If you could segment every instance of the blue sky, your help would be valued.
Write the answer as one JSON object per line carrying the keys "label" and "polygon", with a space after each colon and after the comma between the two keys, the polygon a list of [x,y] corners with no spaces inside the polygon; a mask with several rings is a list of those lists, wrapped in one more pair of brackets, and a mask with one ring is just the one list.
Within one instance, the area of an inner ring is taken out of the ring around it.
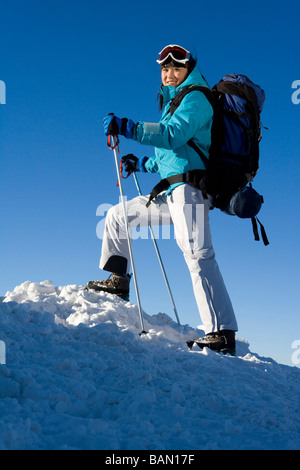
{"label": "blue sky", "polygon": [[[165,44],[176,43],[185,46],[198,58],[198,67],[212,86],[228,72],[244,73],[264,88],[267,97],[262,117],[264,129],[261,150],[260,171],[255,180],[255,188],[264,195],[265,203],[260,214],[271,242],[268,247],[254,241],[249,221],[242,221],[214,211],[210,216],[216,255],[235,308],[239,326],[238,336],[249,340],[252,351],[291,365],[292,342],[300,340],[299,281],[299,130],[300,106],[292,103],[292,82],[300,79],[299,60],[299,5],[289,1],[272,4],[265,1],[254,1],[244,7],[236,1],[193,2],[185,11],[182,2],[155,0],[142,6],[140,2],[107,2],[90,0],[12,1],[2,4],[0,21],[1,57],[0,79],[6,83],[6,105],[0,105],[0,200],[1,222],[0,247],[1,253],[0,296],[26,280],[38,282],[51,278],[55,285],[84,284],[89,280],[106,278],[108,274],[98,269],[101,242],[96,235],[96,228],[101,219],[96,213],[98,205],[118,203],[119,195],[112,152],[107,147],[102,128],[102,117],[109,112],[136,120],[157,122],[159,118],[157,94],[161,82],[156,57]],[[150,238],[133,243],[143,309],[152,315],[162,310],[174,317]],[[193,295],[189,273],[174,239],[158,241],[181,321],[196,326],[200,321]],[[120,154],[152,155],[152,149],[123,139],[120,145]],[[142,191],[147,194],[158,180],[156,175],[138,175]],[[133,179],[124,181],[124,189],[129,198],[137,195]]]}

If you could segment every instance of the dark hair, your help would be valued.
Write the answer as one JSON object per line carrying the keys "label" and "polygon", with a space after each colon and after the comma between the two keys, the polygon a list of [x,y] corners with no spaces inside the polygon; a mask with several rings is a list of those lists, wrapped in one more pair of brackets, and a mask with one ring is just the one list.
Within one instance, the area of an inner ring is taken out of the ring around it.
{"label": "dark hair", "polygon": [[[187,77],[190,74],[195,67],[197,62],[197,59],[196,59],[190,55],[189,61],[187,63],[186,68],[188,69],[188,73]],[[163,97],[159,91],[158,95],[159,107],[160,111],[162,110],[163,104]]]}

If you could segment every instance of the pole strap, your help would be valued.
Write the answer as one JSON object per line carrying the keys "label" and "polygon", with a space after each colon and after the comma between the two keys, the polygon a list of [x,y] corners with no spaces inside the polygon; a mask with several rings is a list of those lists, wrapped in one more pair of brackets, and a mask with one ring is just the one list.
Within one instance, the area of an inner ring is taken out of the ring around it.
{"label": "pole strap", "polygon": [[[107,142],[107,146],[108,146],[110,150],[117,150],[119,154],[120,153],[119,146],[120,141],[118,135],[114,135],[109,134],[108,137]],[[122,159],[120,162],[120,174],[122,178],[127,179],[123,176],[122,169]],[[118,187],[119,185],[119,181],[118,181],[116,186]],[[112,137],[115,139],[113,139],[114,145],[112,143]],[[129,176],[128,174],[127,178]]]}
{"label": "pole strap", "polygon": [[[108,136],[107,142],[107,146],[108,144],[109,149],[113,150],[117,148],[119,153],[119,142],[120,144],[119,136],[117,135],[112,136],[110,133]],[[114,137],[114,145],[111,144],[111,138]]]}

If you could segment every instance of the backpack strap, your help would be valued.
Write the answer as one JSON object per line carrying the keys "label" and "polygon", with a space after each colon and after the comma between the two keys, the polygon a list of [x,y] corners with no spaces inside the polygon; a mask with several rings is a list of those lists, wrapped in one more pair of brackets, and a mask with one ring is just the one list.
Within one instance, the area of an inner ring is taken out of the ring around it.
{"label": "backpack strap", "polygon": [[253,230],[255,240],[258,241],[260,240],[258,231],[257,222],[258,222],[260,226],[262,239],[265,246],[267,246],[269,243],[264,226],[262,224],[257,217],[252,217],[251,219]]}
{"label": "backpack strap", "polygon": [[[216,99],[215,96],[215,92],[206,86],[201,86],[191,85],[191,86],[177,94],[172,100],[170,106],[169,111],[171,116],[172,116],[181,103],[184,97],[188,94],[194,91],[199,91],[203,93],[213,108],[215,107],[215,103]],[[208,163],[208,159],[205,155],[192,139],[191,139],[186,143],[197,152],[201,159],[205,168],[207,169]]]}
{"label": "backpack strap", "polygon": [[172,185],[178,183],[187,183],[201,190],[203,194],[203,197],[207,199],[207,194],[205,188],[204,180],[205,170],[191,170],[191,171],[184,173],[170,176],[161,180],[152,190],[148,202],[146,203],[146,207],[149,207],[151,201],[157,197],[161,192],[166,190]]}
{"label": "backpack strap", "polygon": [[186,143],[197,152],[201,159],[203,163],[205,168],[207,169],[209,160],[201,150],[195,143],[193,140],[194,139],[191,139]]}
{"label": "backpack strap", "polygon": [[[153,199],[157,197],[161,192],[167,190],[172,185],[178,183],[187,183],[201,190],[204,198],[207,199],[207,193],[205,185],[205,170],[197,169],[184,173],[170,176],[170,177],[163,179],[152,189],[149,199],[146,205],[148,207]],[[213,108],[214,108],[214,103],[216,99],[215,90],[212,90],[206,86],[201,86],[191,85],[191,86],[177,94],[171,101],[169,111],[170,115],[172,116],[181,103],[181,102],[185,96],[193,91],[200,91],[205,95]],[[186,143],[198,153],[206,169],[208,165],[208,158],[195,143],[192,138]]]}
{"label": "backpack strap", "polygon": [[214,107],[214,91],[209,88],[206,86],[201,86],[191,85],[186,89],[180,92],[172,99],[169,110],[171,116],[172,116],[178,107],[185,96],[193,91],[199,91],[203,93],[213,107]]}

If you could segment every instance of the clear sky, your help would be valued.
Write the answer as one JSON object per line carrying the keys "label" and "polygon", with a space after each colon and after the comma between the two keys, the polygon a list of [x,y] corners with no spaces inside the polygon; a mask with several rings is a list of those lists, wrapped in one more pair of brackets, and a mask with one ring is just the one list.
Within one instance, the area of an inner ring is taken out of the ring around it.
{"label": "clear sky", "polygon": [[[101,243],[96,233],[97,224],[104,218],[96,214],[98,205],[118,203],[119,193],[112,152],[107,148],[101,120],[107,112],[143,121],[157,122],[159,118],[157,93],[161,83],[157,55],[164,46],[171,43],[181,44],[197,56],[199,68],[211,86],[229,72],[243,73],[264,88],[267,99],[262,115],[264,129],[261,150],[260,171],[255,180],[255,188],[264,195],[265,203],[260,214],[270,240],[269,247],[254,241],[250,223],[212,211],[211,222],[216,255],[235,308],[239,326],[238,336],[249,340],[252,351],[291,365],[292,343],[300,339],[299,212],[299,135],[300,105],[292,103],[292,82],[300,80],[299,59],[299,5],[297,1],[274,2],[254,0],[249,4],[238,1],[190,2],[185,9],[183,1],[111,2],[91,0],[11,0],[1,4],[0,32],[1,54],[0,80],[6,84],[6,104],[0,104],[0,201],[1,221],[0,244],[1,255],[0,296],[26,280],[37,282],[49,279],[56,285],[83,284],[90,280],[107,278],[107,273],[98,269]],[[174,318],[173,312],[150,238],[133,243],[142,304],[148,314],[164,311]],[[188,270],[176,242],[172,240],[158,240],[181,322],[195,326],[200,324]],[[152,155],[153,149],[122,139],[120,146],[120,154]],[[138,175],[142,191],[147,194],[158,180],[156,175]],[[137,195],[133,179],[124,181],[124,189],[129,198]],[[136,302],[133,288],[131,301]]]}

